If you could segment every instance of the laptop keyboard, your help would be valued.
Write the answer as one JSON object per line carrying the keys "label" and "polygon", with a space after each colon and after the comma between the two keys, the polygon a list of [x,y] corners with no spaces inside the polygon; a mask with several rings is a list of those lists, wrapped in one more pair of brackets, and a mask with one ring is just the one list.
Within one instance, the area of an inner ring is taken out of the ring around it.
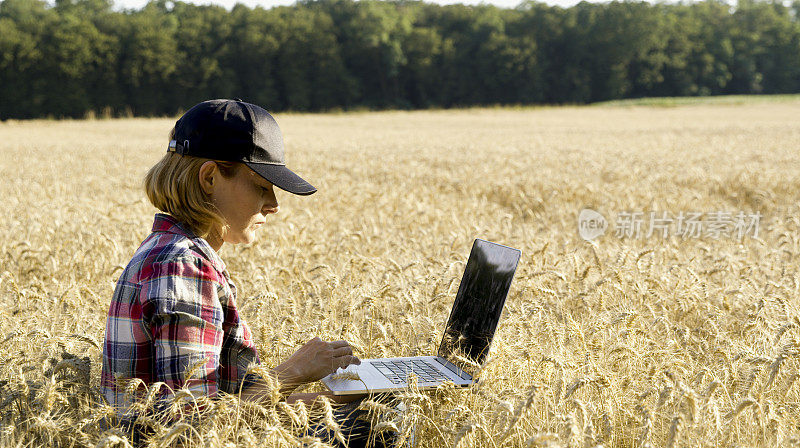
{"label": "laptop keyboard", "polygon": [[374,366],[394,384],[405,384],[409,373],[414,373],[418,378],[419,382],[423,383],[427,383],[448,381],[449,379],[430,364],[423,360],[399,360],[395,361],[371,361],[370,363]]}

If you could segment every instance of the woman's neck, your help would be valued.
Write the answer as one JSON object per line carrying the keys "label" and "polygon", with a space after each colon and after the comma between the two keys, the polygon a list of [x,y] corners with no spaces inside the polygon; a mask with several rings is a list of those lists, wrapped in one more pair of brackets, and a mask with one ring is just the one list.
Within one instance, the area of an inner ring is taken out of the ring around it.
{"label": "woman's neck", "polygon": [[215,252],[219,252],[224,242],[221,235],[218,231],[213,231],[207,236],[206,240],[211,247]]}

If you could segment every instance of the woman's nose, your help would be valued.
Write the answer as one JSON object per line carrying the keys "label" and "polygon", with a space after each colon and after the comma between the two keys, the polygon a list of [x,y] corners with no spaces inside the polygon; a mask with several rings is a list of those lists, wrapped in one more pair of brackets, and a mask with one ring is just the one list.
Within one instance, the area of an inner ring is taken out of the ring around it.
{"label": "woman's nose", "polygon": [[279,205],[273,189],[269,188],[269,193],[265,196],[264,201],[262,208],[262,212],[264,215],[278,213],[279,209]]}
{"label": "woman's nose", "polygon": [[262,213],[265,215],[278,213],[280,206],[278,205],[276,201],[274,204],[266,204],[262,209]]}

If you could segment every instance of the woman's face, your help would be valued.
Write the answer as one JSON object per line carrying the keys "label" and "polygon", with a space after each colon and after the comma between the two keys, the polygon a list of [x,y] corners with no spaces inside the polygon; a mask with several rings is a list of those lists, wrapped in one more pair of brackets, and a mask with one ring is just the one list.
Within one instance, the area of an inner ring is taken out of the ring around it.
{"label": "woman's face", "polygon": [[222,242],[235,243],[252,243],[255,239],[255,231],[266,222],[266,215],[279,212],[279,206],[271,183],[244,165],[240,165],[233,176],[229,178],[222,176],[218,168],[214,170],[212,183],[213,187],[210,194],[212,201],[228,224],[228,228],[218,245],[221,246]]}

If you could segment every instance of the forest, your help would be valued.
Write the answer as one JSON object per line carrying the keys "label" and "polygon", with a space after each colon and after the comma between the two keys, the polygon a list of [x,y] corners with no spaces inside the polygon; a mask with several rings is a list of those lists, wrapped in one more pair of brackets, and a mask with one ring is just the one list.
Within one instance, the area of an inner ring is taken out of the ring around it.
{"label": "forest", "polygon": [[790,93],[800,92],[800,3],[741,0],[734,5],[715,0],[686,3],[640,2],[580,3],[567,9],[527,0],[514,8],[436,4],[405,0],[308,0],[269,9],[239,5],[231,8],[163,0],[153,0],[139,10],[116,8],[111,0],[3,0],[0,4],[0,119],[173,115],[206,98],[237,97],[275,111],[322,111],[443,108],[503,105],[580,104],[625,98]]}

